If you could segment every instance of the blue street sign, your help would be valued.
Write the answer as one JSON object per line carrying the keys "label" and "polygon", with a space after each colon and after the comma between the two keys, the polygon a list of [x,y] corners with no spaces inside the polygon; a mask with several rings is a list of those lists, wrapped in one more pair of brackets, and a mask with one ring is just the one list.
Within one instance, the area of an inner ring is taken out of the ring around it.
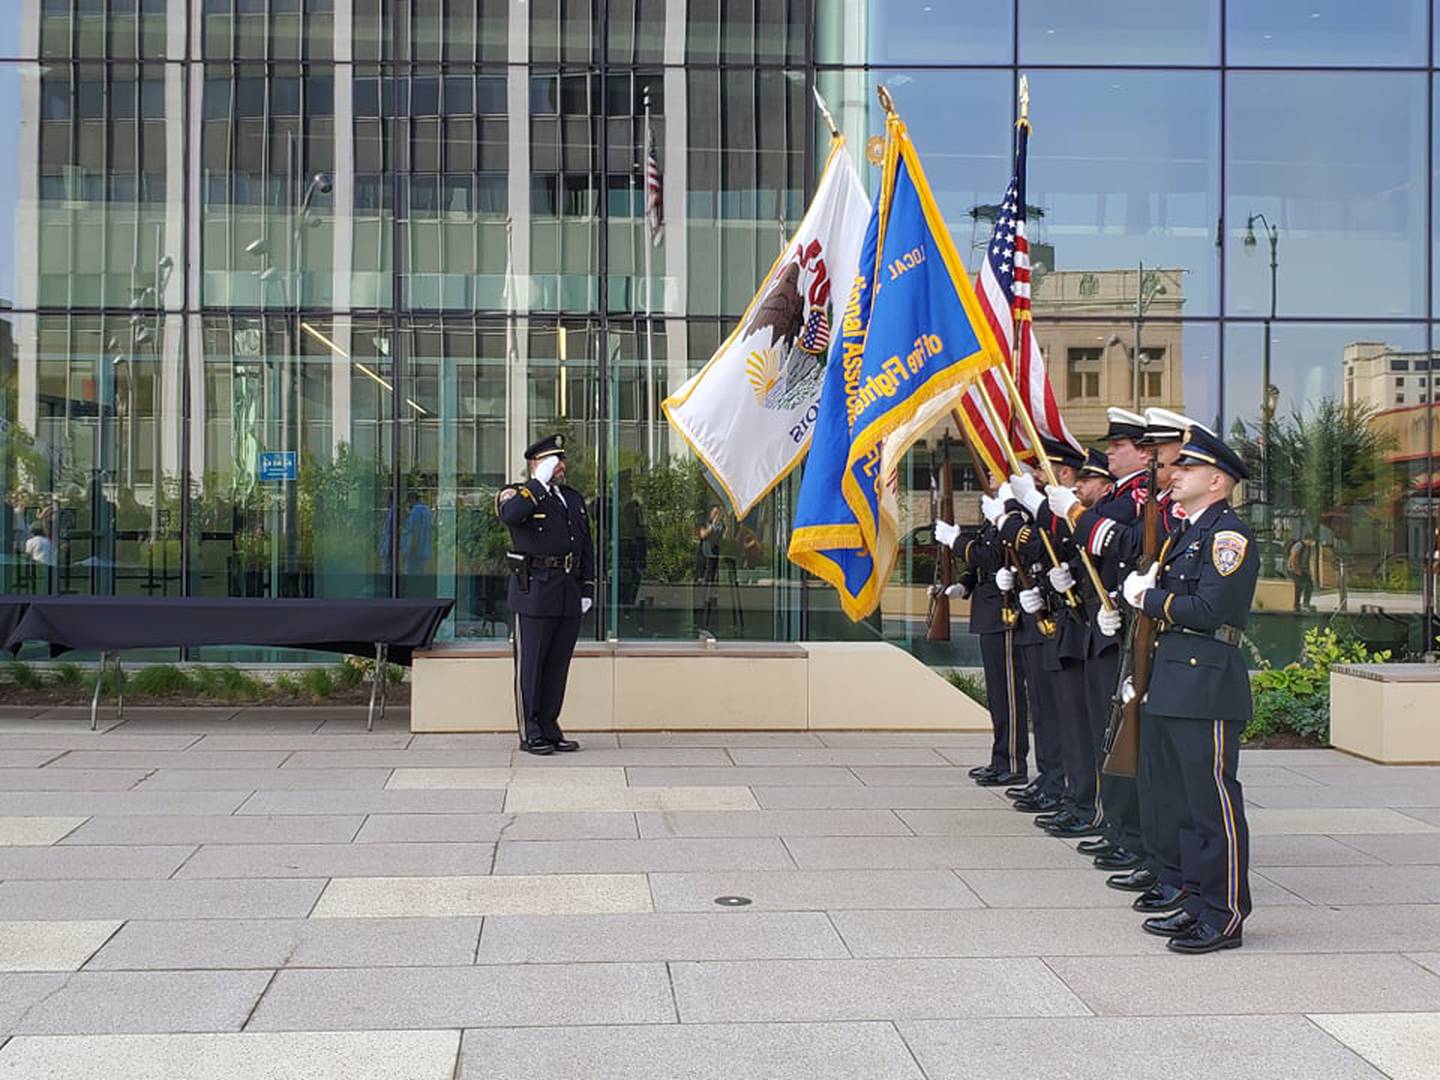
{"label": "blue street sign", "polygon": [[297,453],[293,451],[263,451],[258,454],[258,479],[262,482],[275,482],[294,481],[297,477]]}

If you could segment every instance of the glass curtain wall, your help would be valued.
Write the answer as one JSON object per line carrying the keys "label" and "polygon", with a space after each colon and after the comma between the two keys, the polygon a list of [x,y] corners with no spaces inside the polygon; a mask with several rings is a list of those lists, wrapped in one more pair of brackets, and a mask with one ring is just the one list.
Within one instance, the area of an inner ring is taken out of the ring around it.
{"label": "glass curtain wall", "polygon": [[[904,545],[882,612],[853,627],[827,588],[801,579],[784,554],[797,477],[739,522],[661,418],[659,406],[726,338],[812,191],[827,140],[810,95],[818,87],[857,154],[882,125],[873,90],[886,84],[908,122],[947,222],[974,270],[1008,179],[1018,77],[1029,75],[1033,129],[1028,188],[1037,335],[1069,425],[1085,441],[1102,433],[1106,405],[1166,405],[1225,432],[1252,460],[1241,501],[1265,556],[1254,635],[1263,654],[1288,660],[1305,628],[1338,618],[1375,643],[1419,653],[1435,638],[1437,362],[1435,14],[1426,0],[1359,11],[1336,0],[1241,5],[1233,0],[985,0],[957,5],[915,0],[130,0],[124,3],[0,0],[0,127],[13,153],[0,192],[0,591],[162,595],[454,597],[447,637],[503,638],[507,615],[495,490],[521,474],[523,448],[538,435],[563,430],[597,530],[600,600],[584,632],[600,638],[887,638],[941,662],[973,661],[970,638],[927,652],[923,621],[935,562],[929,486],[942,457],[940,432],[916,447],[901,473]],[[660,172],[662,227],[646,221],[645,148]],[[974,491],[963,450],[951,449],[956,485]],[[975,522],[974,494],[963,494],[961,521]]]}

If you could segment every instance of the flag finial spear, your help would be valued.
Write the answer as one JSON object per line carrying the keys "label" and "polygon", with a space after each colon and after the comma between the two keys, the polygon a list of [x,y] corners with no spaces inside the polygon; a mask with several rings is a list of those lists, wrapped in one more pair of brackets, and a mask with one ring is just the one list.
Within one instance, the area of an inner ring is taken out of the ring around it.
{"label": "flag finial spear", "polygon": [[876,91],[878,99],[889,117],[896,114],[893,100],[888,90],[883,84],[879,84]]}
{"label": "flag finial spear", "polygon": [[1017,126],[1029,127],[1029,114],[1030,96],[1028,76],[1022,75],[1019,81],[1019,118],[1017,122]]}

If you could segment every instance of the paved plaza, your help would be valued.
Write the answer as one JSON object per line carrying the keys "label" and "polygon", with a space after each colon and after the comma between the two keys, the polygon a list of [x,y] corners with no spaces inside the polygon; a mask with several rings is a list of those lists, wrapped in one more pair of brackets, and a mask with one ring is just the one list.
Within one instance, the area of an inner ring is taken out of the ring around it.
{"label": "paved plaza", "polygon": [[0,1078],[147,1080],[538,1080],[542,1079],[956,1080],[1028,1076],[1104,1080],[1129,1075],[1238,1080],[1428,1080],[1440,1075],[1440,768],[1375,766],[1331,751],[1244,751],[1240,770],[1252,816],[1255,909],[1240,952],[1174,957],[1070,843],[1042,835],[1000,795],[964,778],[988,740],[981,734],[762,733],[582,735],[583,753],[538,759],[514,752],[512,736],[411,736],[403,710],[367,735],[361,709],[136,710],[92,735],[81,710],[0,708]]}

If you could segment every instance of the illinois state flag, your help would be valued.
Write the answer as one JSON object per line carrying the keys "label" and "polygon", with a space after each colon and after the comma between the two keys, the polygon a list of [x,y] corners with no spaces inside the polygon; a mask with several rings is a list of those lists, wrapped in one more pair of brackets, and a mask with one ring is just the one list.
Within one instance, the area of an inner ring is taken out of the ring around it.
{"label": "illinois state flag", "polygon": [[854,272],[870,206],[842,137],[836,138],[810,207],[733,332],[704,367],[661,404],[668,421],[714,475],[727,494],[737,518],[742,518],[800,462],[809,447],[837,312]]}
{"label": "illinois state flag", "polygon": [[790,559],[835,586],[845,613],[855,621],[875,611],[895,560],[898,534],[897,463],[929,426],[946,415],[972,382],[1003,359],[939,211],[904,125],[893,112],[888,115],[886,149],[879,197],[866,231],[857,272],[828,365],[789,544]]}

